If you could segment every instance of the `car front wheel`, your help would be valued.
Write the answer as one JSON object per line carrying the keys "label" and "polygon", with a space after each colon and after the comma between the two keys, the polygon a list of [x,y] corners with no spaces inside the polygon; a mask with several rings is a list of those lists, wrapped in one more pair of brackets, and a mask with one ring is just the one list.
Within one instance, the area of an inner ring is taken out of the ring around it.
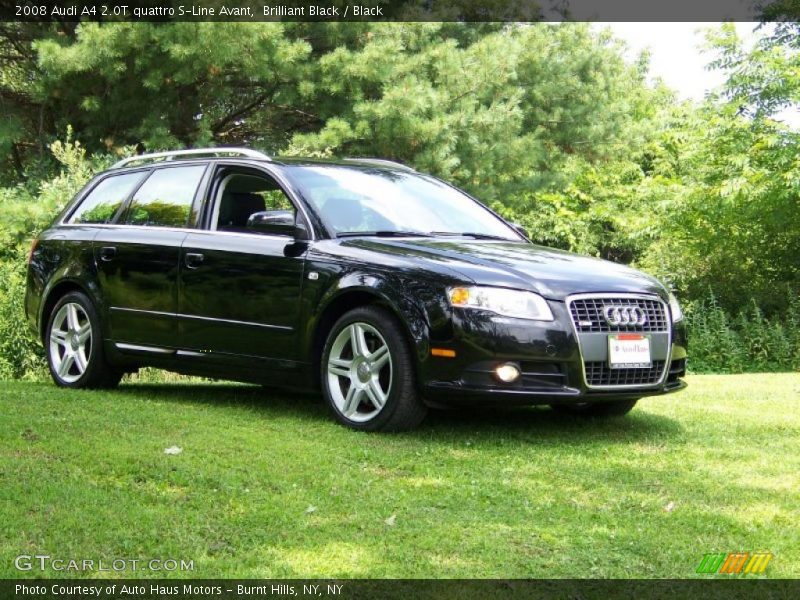
{"label": "car front wheel", "polygon": [[353,429],[392,431],[407,430],[416,427],[425,417],[427,410],[416,389],[413,360],[400,325],[392,314],[380,307],[368,306],[355,309],[347,313],[336,322],[329,334],[322,356],[322,387],[326,402],[337,420]]}
{"label": "car front wheel", "polygon": [[122,373],[106,363],[102,345],[102,338],[99,319],[92,303],[86,295],[80,292],[72,292],[63,296],[56,304],[49,317],[45,338],[49,370],[55,383],[63,387],[88,388],[103,388],[112,387],[118,384]]}

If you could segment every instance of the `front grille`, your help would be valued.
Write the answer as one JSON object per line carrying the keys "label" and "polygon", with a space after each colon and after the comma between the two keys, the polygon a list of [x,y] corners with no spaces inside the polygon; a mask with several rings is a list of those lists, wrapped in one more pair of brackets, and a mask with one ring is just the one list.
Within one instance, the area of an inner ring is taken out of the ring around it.
{"label": "front grille", "polygon": [[613,386],[657,384],[663,375],[665,360],[653,361],[651,368],[631,368],[611,369],[606,363],[601,361],[585,363],[586,381],[589,386]]}
{"label": "front grille", "polygon": [[[617,297],[603,297],[601,298],[583,298],[571,300],[570,311],[576,330],[581,333],[626,332],[668,332],[668,317],[663,303],[659,300],[643,298]],[[604,311],[607,306],[640,307],[648,317],[643,325],[611,325],[605,320]]]}

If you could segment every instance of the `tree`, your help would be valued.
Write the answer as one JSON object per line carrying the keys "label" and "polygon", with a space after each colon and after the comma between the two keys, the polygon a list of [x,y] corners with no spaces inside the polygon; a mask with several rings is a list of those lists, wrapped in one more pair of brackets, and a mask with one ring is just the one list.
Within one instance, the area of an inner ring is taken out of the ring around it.
{"label": "tree", "polygon": [[800,24],[795,22],[761,26],[765,32],[750,51],[744,49],[731,23],[709,33],[708,40],[711,48],[718,52],[718,57],[708,66],[727,71],[727,79],[723,93],[724,98],[736,106],[741,113],[758,118],[775,116],[778,112],[789,107],[797,108],[800,97],[800,79],[797,75],[800,71]]}
{"label": "tree", "polygon": [[329,153],[384,156],[403,160],[454,181],[486,200],[499,200],[510,205],[525,193],[563,184],[566,164],[577,157],[600,162],[625,152],[622,141],[631,142],[632,123],[643,116],[637,112],[645,94],[642,71],[625,63],[611,39],[593,33],[586,25],[506,26],[502,31],[492,32],[464,47],[451,39],[435,37],[439,24],[375,27],[365,44],[351,48],[341,47],[321,57],[315,104],[324,124],[317,132],[294,134],[291,151],[299,153]]}
{"label": "tree", "polygon": [[50,158],[46,146],[54,129],[51,114],[40,92],[39,70],[36,63],[37,57],[33,45],[36,40],[46,36],[70,37],[74,31],[74,25],[65,23],[39,24],[10,22],[0,24],[0,110],[2,114],[0,121],[0,155],[8,159],[0,162],[0,182],[26,180],[32,157],[44,162]]}
{"label": "tree", "polygon": [[[42,75],[40,90],[45,91],[57,117],[57,128],[71,123],[88,146],[94,149],[113,149],[125,144],[140,143],[149,149],[236,141],[276,147],[285,141],[279,136],[269,136],[278,118],[298,119],[298,115],[283,101],[311,49],[304,40],[287,38],[283,24],[263,23],[248,24],[194,23],[156,24],[146,23],[82,23],[74,40],[46,39],[34,43]],[[260,129],[242,128],[243,119],[256,111],[264,113]]]}
{"label": "tree", "polygon": [[42,131],[21,130],[5,138],[20,138],[17,144],[46,144],[71,124],[78,139],[92,152],[109,152],[135,143],[148,150],[211,144],[250,144],[274,153],[281,151],[373,155],[399,159],[456,181],[490,200],[506,200],[525,191],[563,184],[563,166],[575,157],[599,162],[624,152],[623,142],[630,142],[631,126],[646,103],[641,68],[626,65],[610,36],[593,33],[587,25],[524,25],[433,23],[169,23],[83,23],[70,32],[41,26],[37,36],[21,39],[29,81],[15,108],[34,121],[34,103],[45,117]]}
{"label": "tree", "polygon": [[712,291],[723,307],[735,314],[753,298],[767,313],[783,311],[800,286],[800,140],[798,132],[771,118],[780,108],[796,105],[799,89],[796,62],[797,36],[785,32],[763,39],[749,52],[743,49],[732,27],[724,26],[708,38],[721,55],[711,65],[729,70],[729,77],[720,95],[710,97],[700,109],[684,114],[684,120],[662,134],[672,140],[673,156],[663,173],[677,185],[657,241],[649,249],[644,264],[673,282],[688,298],[702,298]]}

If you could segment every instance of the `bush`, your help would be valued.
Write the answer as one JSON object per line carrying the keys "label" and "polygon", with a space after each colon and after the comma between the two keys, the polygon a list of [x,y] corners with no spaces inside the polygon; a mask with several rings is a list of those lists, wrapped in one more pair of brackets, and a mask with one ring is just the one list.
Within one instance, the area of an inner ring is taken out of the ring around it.
{"label": "bush", "polygon": [[105,157],[88,159],[80,143],[71,141],[71,130],[68,129],[66,142],[56,141],[50,148],[56,158],[63,167],[61,172],[53,178],[40,184],[38,188],[32,191],[20,186],[9,188],[0,188],[0,213],[4,216],[0,233],[0,379],[17,378],[38,378],[46,373],[43,350],[40,342],[25,320],[24,301],[26,274],[26,258],[32,239],[51,222],[64,206],[96,172],[106,166],[109,159]]}
{"label": "bush", "polygon": [[703,373],[708,372],[736,373],[747,372],[768,372],[800,370],[800,296],[787,287],[787,312],[766,318],[754,300],[748,307],[733,317],[722,308],[713,293],[704,301],[687,305],[686,312],[690,339],[689,363],[691,371]]}
{"label": "bush", "polygon": [[[47,371],[40,342],[25,321],[23,305],[25,288],[26,264],[25,260],[32,238],[43,229],[94,173],[106,167],[111,157],[87,157],[79,142],[72,142],[68,130],[67,141],[51,144],[51,151],[63,167],[60,174],[32,189],[21,186],[0,189],[0,212],[4,216],[0,234],[0,379],[44,377]],[[784,298],[779,290],[774,294],[775,304],[788,307],[766,317],[754,300],[738,314],[730,315],[712,294],[700,302],[689,302],[685,308],[690,336],[690,369],[694,372],[720,372],[727,373],[800,370],[800,299],[796,291],[787,287]],[[540,198],[539,220],[526,219],[527,214],[517,214],[513,209],[497,205],[509,219],[522,221],[536,238],[551,244],[587,253],[602,254],[601,231],[614,230],[603,218],[583,210],[571,200],[551,195]],[[582,236],[572,236],[568,228],[559,229],[557,225],[573,221],[564,217],[582,215]],[[161,380],[160,374],[148,372],[139,377],[144,380]],[[623,245],[636,254],[638,241]],[[576,193],[577,202],[582,196]]]}
{"label": "bush", "polygon": [[41,345],[25,320],[23,305],[25,289],[25,256],[19,256],[14,260],[4,260],[0,265],[0,379],[37,378],[45,372],[44,354]]}

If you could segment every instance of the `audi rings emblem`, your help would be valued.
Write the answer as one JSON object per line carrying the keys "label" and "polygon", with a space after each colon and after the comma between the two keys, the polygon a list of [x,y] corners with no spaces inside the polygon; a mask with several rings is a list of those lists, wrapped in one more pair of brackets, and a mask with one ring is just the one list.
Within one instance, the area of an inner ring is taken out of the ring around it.
{"label": "audi rings emblem", "polygon": [[647,314],[642,308],[633,306],[619,306],[611,305],[605,307],[603,313],[605,319],[608,324],[614,326],[643,326],[647,321]]}

